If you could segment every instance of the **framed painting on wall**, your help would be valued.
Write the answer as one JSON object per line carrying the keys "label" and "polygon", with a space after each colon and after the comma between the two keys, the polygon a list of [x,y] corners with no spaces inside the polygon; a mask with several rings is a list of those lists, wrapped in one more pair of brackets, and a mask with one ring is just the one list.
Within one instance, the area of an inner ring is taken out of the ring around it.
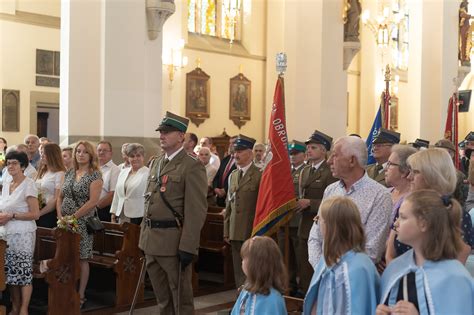
{"label": "framed painting on wall", "polygon": [[49,75],[53,75],[54,73],[54,53],[55,52],[46,50],[36,49],[36,73],[38,74]]}
{"label": "framed painting on wall", "polygon": [[210,117],[210,76],[205,73],[201,68],[197,67],[196,69],[186,74],[186,116],[198,127],[205,119]]}
{"label": "framed painting on wall", "polygon": [[234,77],[230,79],[229,113],[229,117],[240,129],[247,121],[251,120],[251,81],[245,77],[242,73],[240,73]]}
{"label": "framed painting on wall", "polygon": [[2,131],[9,132],[16,132],[20,131],[19,124],[19,118],[20,90],[10,90],[2,89]]}

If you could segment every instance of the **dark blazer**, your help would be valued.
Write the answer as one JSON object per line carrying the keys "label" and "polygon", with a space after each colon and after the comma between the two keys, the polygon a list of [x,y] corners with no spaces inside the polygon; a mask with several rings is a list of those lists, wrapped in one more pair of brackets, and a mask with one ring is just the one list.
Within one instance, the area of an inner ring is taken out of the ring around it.
{"label": "dark blazer", "polygon": [[376,181],[377,182],[385,186],[387,186],[385,180],[385,171],[384,169],[380,172],[378,174],[376,168],[377,164],[370,164],[372,165],[368,165],[366,171],[369,177]]}
{"label": "dark blazer", "polygon": [[324,192],[327,186],[337,181],[337,179],[333,177],[329,166],[325,160],[316,171],[312,175],[310,174],[312,165],[305,166],[300,175],[301,180],[300,183],[301,187],[300,188],[304,199],[310,199],[310,206],[302,211],[302,218],[299,225],[298,234],[300,238],[308,239],[311,228],[313,224],[313,218],[317,215],[322,198],[323,198]]}
{"label": "dark blazer", "polygon": [[[212,188],[224,188],[227,193],[228,189],[228,179],[232,171],[236,169],[236,166],[234,162],[234,164],[230,169],[224,179],[223,177],[224,173],[227,166],[231,158],[231,155],[228,155],[222,160],[219,168],[214,178]],[[221,198],[216,196],[216,202],[218,206],[225,207],[226,205],[226,197]],[[224,180],[223,185],[222,184],[222,180]]]}
{"label": "dark blazer", "polygon": [[237,179],[238,169],[232,172],[228,194],[228,200],[225,213],[224,222],[224,237],[229,237],[230,240],[240,241],[244,241],[250,238],[253,227],[256,205],[261,177],[262,174],[259,168],[252,164],[238,184]]}
{"label": "dark blazer", "polygon": [[[168,256],[176,256],[179,250],[197,255],[199,247],[200,235],[207,213],[207,178],[204,166],[196,158],[192,157],[182,150],[160,171],[160,178],[168,174],[165,197],[173,208],[184,217],[183,228],[149,228],[142,221],[139,246],[147,255]],[[144,218],[155,220],[175,221],[175,217],[165,204],[160,194],[157,175],[158,169],[166,155],[162,155],[153,160],[147,184],[146,192],[152,194],[145,202],[145,213]]]}

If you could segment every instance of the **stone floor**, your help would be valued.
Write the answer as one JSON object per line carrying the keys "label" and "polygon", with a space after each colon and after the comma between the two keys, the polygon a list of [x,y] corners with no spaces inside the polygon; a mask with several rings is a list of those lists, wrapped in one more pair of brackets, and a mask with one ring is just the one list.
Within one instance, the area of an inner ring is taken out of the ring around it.
{"label": "stone floor", "polygon": [[[208,314],[211,315],[218,315],[229,314],[224,310],[229,310],[232,306],[236,298],[236,290],[230,290],[208,295],[197,297],[194,299],[195,303],[195,314],[198,315]],[[147,308],[137,309],[134,312],[135,315],[159,315],[158,311],[157,306],[152,306]],[[118,313],[118,315],[127,315],[130,313],[128,311],[126,312]]]}

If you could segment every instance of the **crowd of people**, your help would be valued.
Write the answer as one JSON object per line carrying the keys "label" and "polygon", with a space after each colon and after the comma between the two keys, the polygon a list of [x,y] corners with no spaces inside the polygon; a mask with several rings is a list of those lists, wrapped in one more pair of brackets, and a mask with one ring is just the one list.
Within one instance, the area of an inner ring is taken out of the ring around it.
{"label": "crowd of people", "polygon": [[138,143],[124,143],[121,148],[122,161],[118,166],[112,159],[112,143],[102,140],[96,145],[83,140],[63,149],[46,138],[28,135],[22,144],[8,146],[6,139],[0,137],[0,161],[2,194],[0,200],[0,221],[8,246],[5,259],[6,282],[11,290],[12,314],[27,314],[32,291],[32,268],[36,226],[52,228],[67,217],[76,219],[80,236],[80,281],[78,289],[82,306],[86,301],[85,294],[89,276],[88,259],[92,257],[93,236],[88,230],[87,219],[96,215],[103,221],[141,225],[139,246],[145,254],[147,270],[162,314],[193,314],[193,302],[190,264],[198,253],[200,234],[209,205],[223,208],[224,230],[223,238],[231,248],[235,283],[240,292],[231,314],[287,314],[282,294],[304,298],[304,314],[474,314],[474,281],[468,269],[474,274],[474,232],[472,226],[474,202],[474,165],[470,166],[473,159],[474,133],[470,132],[459,146],[443,139],[430,148],[428,141],[420,139],[411,144],[400,144],[400,133],[381,128],[372,143],[372,154],[376,162],[369,166],[367,145],[358,135],[351,135],[335,139],[317,129],[304,141],[293,140],[288,146],[296,203],[291,220],[273,237],[251,237],[261,177],[273,155],[266,145],[244,135],[230,137],[227,154],[220,159],[211,137],[201,137],[187,131],[188,119],[168,112],[158,127],[160,146],[147,162],[144,146]]}

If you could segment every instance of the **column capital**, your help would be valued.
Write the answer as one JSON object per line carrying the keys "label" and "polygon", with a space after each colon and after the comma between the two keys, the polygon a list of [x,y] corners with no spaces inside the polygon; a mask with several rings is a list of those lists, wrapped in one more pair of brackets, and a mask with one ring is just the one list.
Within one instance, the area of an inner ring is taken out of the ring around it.
{"label": "column capital", "polygon": [[148,38],[151,40],[155,40],[162,31],[163,26],[165,22],[175,11],[175,5],[174,0],[146,0],[146,12],[147,24]]}

